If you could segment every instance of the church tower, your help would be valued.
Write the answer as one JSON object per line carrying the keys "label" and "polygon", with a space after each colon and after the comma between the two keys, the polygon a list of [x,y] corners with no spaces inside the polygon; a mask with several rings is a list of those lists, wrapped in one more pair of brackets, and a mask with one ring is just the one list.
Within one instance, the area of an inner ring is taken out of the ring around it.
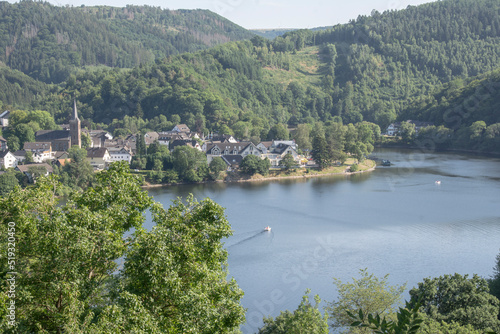
{"label": "church tower", "polygon": [[75,146],[81,147],[81,123],[78,117],[76,104],[76,100],[74,100],[74,105],[72,117],[69,122],[70,127],[70,131],[71,141],[70,146]]}

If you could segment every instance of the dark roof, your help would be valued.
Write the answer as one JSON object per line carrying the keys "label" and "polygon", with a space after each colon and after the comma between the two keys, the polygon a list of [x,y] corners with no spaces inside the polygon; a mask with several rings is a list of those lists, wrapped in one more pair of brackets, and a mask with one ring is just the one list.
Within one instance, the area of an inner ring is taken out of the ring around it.
{"label": "dark roof", "polygon": [[70,140],[71,136],[70,131],[64,130],[40,130],[35,133],[36,142],[37,141],[49,141],[65,139]]}
{"label": "dark roof", "polygon": [[291,145],[282,144],[282,143],[280,144],[275,147],[274,146],[273,153],[283,154],[281,153],[285,152],[290,146]]}
{"label": "dark roof", "polygon": [[243,156],[241,155],[221,155],[222,159],[229,165],[239,165],[243,159]]}
{"label": "dark roof", "polygon": [[207,148],[207,152],[208,152],[213,149],[213,147],[217,146],[220,150],[222,154],[227,148],[229,152],[233,152],[235,149],[239,152],[243,151],[245,149],[250,145],[253,145],[252,142],[239,142],[237,143],[212,143],[208,144]]}
{"label": "dark roof", "polygon": [[9,152],[9,150],[2,150],[4,151],[0,151],[0,159],[3,159]]}
{"label": "dark roof", "polygon": [[41,150],[39,149],[45,150],[49,150],[51,147],[51,143],[49,142],[25,142],[23,148],[25,150]]}
{"label": "dark roof", "polygon": [[87,151],[87,157],[90,158],[103,158],[106,152],[108,151],[107,148],[103,147],[98,147],[100,148],[88,148]]}
{"label": "dark roof", "polygon": [[21,156],[25,157],[26,155],[26,151],[24,150],[20,150],[16,151],[13,153],[15,157],[16,156]]}
{"label": "dark roof", "polygon": [[46,168],[47,172],[52,173],[53,171],[53,167],[46,163],[41,163],[37,164],[18,165],[17,168],[17,169],[24,173],[27,172],[28,172],[30,167],[36,167],[41,166]]}

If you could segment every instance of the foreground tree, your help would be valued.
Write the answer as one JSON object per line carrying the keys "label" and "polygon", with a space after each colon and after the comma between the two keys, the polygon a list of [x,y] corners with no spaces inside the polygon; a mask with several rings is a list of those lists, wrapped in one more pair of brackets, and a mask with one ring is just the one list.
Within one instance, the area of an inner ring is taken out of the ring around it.
{"label": "foreground tree", "polygon": [[[6,235],[10,226],[15,228],[16,261],[13,267],[7,267],[6,251],[0,254],[0,277],[10,277],[8,272],[16,271],[16,327],[9,326],[4,315],[0,320],[0,331],[4,333],[111,333],[159,333],[172,332],[223,333],[233,331],[243,320],[243,308],[238,304],[242,294],[234,281],[227,282],[227,255],[219,240],[231,233],[221,207],[209,200],[198,203],[191,200],[185,205],[178,201],[167,211],[154,203],[140,187],[142,182],[139,177],[129,174],[127,163],[113,163],[108,170],[97,173],[94,186],[83,192],[73,192],[64,204],[60,204],[56,195],[60,184],[52,178],[40,177],[35,185],[22,190],[18,187],[0,200],[0,235]],[[152,211],[154,220],[158,226],[149,233],[142,227],[145,212],[149,207]],[[0,294],[0,315],[5,314],[9,301],[4,288]],[[124,269],[117,275],[119,258],[125,259]],[[7,249],[7,237],[0,240],[3,249]],[[133,227],[135,231],[131,237],[124,237]]]}
{"label": "foreground tree", "polygon": [[259,334],[300,334],[304,333],[313,334],[328,334],[328,326],[326,314],[322,315],[319,309],[319,304],[321,300],[317,294],[314,298],[315,306],[310,303],[308,295],[310,293],[309,289],[303,297],[301,302],[298,307],[293,313],[287,310],[283,312],[283,310],[274,320],[272,317],[264,318],[264,326],[259,329]]}
{"label": "foreground tree", "polygon": [[[395,307],[401,302],[401,295],[406,286],[391,286],[388,282],[388,274],[381,279],[369,273],[365,268],[360,273],[361,278],[357,279],[353,278],[352,283],[344,283],[334,277],[334,283],[337,287],[339,296],[337,301],[328,303],[326,310],[329,314],[331,322],[331,326],[335,329],[343,329],[350,325],[353,321],[348,312],[353,314],[362,310],[361,322],[368,323],[368,314],[377,314],[383,317],[395,313]],[[350,331],[356,333],[371,333],[367,328],[357,328]]]}
{"label": "foreground tree", "polygon": [[[494,267],[493,268],[493,274],[491,278],[488,281],[490,292],[493,295],[499,299],[500,299],[500,254],[498,254],[496,258],[496,262]],[[500,318],[500,312],[499,314],[499,320]]]}
{"label": "foreground tree", "polygon": [[258,173],[262,175],[266,175],[269,173],[270,163],[269,159],[261,159],[258,157],[250,154],[244,157],[240,165],[240,170],[244,173],[249,175],[253,175]]}
{"label": "foreground tree", "polygon": [[499,307],[500,303],[498,299],[489,293],[488,285],[485,279],[473,274],[473,278],[468,278],[468,275],[462,276],[458,274],[452,275],[445,275],[438,278],[426,278],[423,282],[418,284],[418,288],[410,289],[410,306],[415,305],[420,299],[422,306],[422,310],[428,315],[435,320],[448,322],[454,321],[462,325],[472,325],[475,329],[482,330],[500,330],[500,322],[497,317],[499,312]]}
{"label": "foreground tree", "polygon": [[138,296],[149,313],[160,319],[165,319],[159,323],[163,333],[226,333],[238,327],[244,320],[244,309],[238,303],[243,294],[233,278],[227,283],[227,253],[220,240],[231,235],[231,229],[220,206],[208,199],[198,203],[190,197],[184,204],[178,199],[167,211],[159,204],[155,204],[151,209],[155,226],[151,232],[141,231],[136,233],[122,273],[125,282],[124,289]]}
{"label": "foreground tree", "polygon": [[297,164],[292,155],[293,154],[287,153],[279,163],[279,166],[284,170],[288,172],[295,166],[297,165]]}

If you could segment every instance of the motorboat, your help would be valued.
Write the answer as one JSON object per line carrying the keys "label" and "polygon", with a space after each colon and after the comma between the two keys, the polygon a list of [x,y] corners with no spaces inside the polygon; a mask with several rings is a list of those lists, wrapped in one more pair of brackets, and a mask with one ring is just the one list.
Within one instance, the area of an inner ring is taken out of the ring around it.
{"label": "motorboat", "polygon": [[437,185],[440,185],[441,183],[441,181],[437,180],[439,181],[435,181],[436,186]]}
{"label": "motorboat", "polygon": [[264,231],[271,231],[271,227],[270,226],[266,226],[268,227],[265,227]]}
{"label": "motorboat", "polygon": [[382,166],[391,166],[391,162],[388,160],[382,160]]}

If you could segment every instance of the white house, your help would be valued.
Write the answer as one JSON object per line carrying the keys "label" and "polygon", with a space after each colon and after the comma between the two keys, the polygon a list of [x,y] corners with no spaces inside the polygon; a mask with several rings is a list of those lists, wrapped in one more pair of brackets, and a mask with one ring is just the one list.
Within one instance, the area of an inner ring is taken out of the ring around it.
{"label": "white house", "polygon": [[236,143],[213,143],[207,144],[206,150],[207,158],[207,162],[210,163],[214,157],[219,156],[219,157],[227,155],[240,155],[244,157],[250,154],[255,155],[261,158],[261,151],[251,142],[240,142]]}
{"label": "white house", "polygon": [[127,161],[130,165],[130,163],[132,159],[132,155],[129,150],[128,150],[123,147],[119,148],[108,148],[109,156],[110,156],[109,161],[110,162],[123,161]]}
{"label": "white house", "polygon": [[7,127],[8,125],[8,121],[10,113],[10,111],[6,110],[0,114],[0,126],[3,127]]}
{"label": "white house", "polygon": [[97,170],[100,170],[105,168],[110,161],[110,155],[107,148],[103,147],[99,147],[101,148],[91,148],[87,149],[87,159],[90,163],[93,168]]}
{"label": "white house", "polygon": [[28,152],[29,150],[32,154],[34,162],[39,163],[52,158],[52,149],[51,142],[25,142],[23,147],[24,151]]}
{"label": "white house", "polygon": [[18,160],[16,158],[10,151],[6,150],[2,151],[0,151],[0,166],[6,169],[9,168],[18,166],[17,165]]}

